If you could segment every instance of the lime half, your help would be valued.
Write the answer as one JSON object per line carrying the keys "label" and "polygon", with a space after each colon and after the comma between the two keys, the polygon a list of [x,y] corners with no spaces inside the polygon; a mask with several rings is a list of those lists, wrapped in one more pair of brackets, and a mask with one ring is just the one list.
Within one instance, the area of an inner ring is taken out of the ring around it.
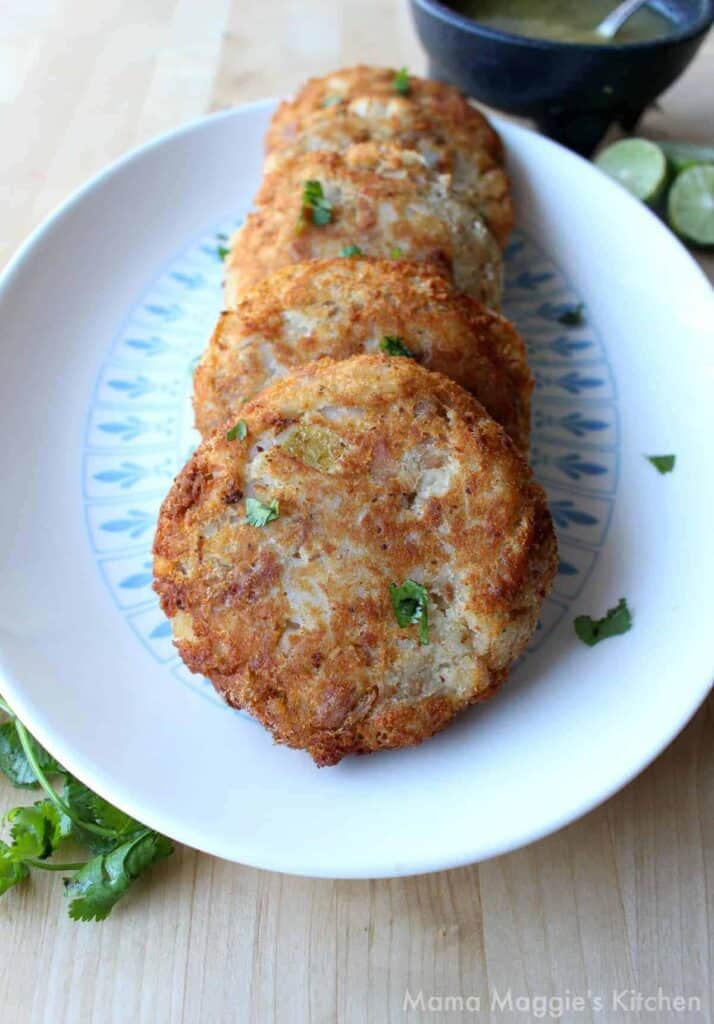
{"label": "lime half", "polygon": [[673,229],[684,238],[698,245],[705,246],[714,246],[714,165],[699,165],[687,168],[680,173],[675,180],[668,197],[668,220]]}
{"label": "lime half", "polygon": [[662,192],[667,179],[667,162],[663,152],[657,145],[645,139],[632,138],[618,141],[608,147],[598,155],[594,163],[604,172],[618,182],[639,199],[650,204],[654,203]]}
{"label": "lime half", "polygon": [[677,173],[693,165],[706,164],[714,164],[714,146],[708,146],[696,144],[665,141],[658,142],[673,170]]}

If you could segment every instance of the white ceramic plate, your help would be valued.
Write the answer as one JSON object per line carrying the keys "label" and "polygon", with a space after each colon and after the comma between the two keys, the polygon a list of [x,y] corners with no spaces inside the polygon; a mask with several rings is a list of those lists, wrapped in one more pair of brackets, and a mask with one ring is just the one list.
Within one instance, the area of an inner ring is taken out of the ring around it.
{"label": "white ceramic plate", "polygon": [[[337,768],[316,770],[307,755],[279,747],[250,719],[221,706],[206,683],[182,670],[150,588],[150,545],[158,503],[195,440],[190,425],[190,370],[219,310],[221,266],[215,247],[247,209],[259,179],[262,135],[274,104],[266,102],[208,118],[141,148],[83,188],[28,240],[1,280],[0,688],[39,739],[80,778],[138,818],[188,844],[251,865],[309,875],[344,877],[389,876],[446,868],[501,853],[560,827],[606,798],[641,770],[679,731],[708,692],[712,663],[714,372],[714,306],[710,287],[689,256],[653,215],[581,159],[533,133],[501,124],[513,175],[519,229],[508,251],[507,308],[527,337],[538,380],[534,416],[534,459],[560,530],[562,564],[533,649],[494,701],[463,715],[451,729],[416,749],[348,759]],[[635,612],[633,631],[589,650],[573,635],[572,618],[580,612],[601,615],[624,594]],[[587,305],[587,324],[574,330],[557,322],[563,307],[581,298]],[[660,477],[642,453],[677,454],[676,472]]]}

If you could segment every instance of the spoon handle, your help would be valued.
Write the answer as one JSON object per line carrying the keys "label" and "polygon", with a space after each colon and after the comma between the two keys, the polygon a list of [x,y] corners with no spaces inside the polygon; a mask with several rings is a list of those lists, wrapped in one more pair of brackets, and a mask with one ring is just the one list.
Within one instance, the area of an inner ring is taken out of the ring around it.
{"label": "spoon handle", "polygon": [[609,39],[613,38],[626,21],[640,8],[646,4],[648,0],[624,0],[597,26],[595,30],[598,35]]}

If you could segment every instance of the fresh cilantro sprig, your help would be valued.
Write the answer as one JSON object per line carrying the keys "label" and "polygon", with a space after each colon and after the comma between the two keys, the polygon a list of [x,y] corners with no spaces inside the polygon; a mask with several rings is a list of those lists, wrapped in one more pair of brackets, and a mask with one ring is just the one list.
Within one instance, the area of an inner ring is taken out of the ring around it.
{"label": "fresh cilantro sprig", "polygon": [[401,95],[408,95],[410,88],[408,67],[403,67],[394,73],[393,86],[394,91]]}
{"label": "fresh cilantro sprig", "polygon": [[403,343],[402,339],[396,336],[391,336],[385,335],[380,342],[380,349],[387,354],[393,356],[403,356],[411,358],[415,358],[414,353]]}
{"label": "fresh cilantro sprig", "polygon": [[[21,882],[35,869],[71,873],[64,881],[70,916],[76,920],[103,920],[135,880],[156,861],[169,855],[173,849],[171,841],[146,827],[109,803],[78,781],[35,740],[4,700],[0,699],[0,711],[9,717],[0,728],[0,770],[16,788],[42,787],[46,798],[31,805],[13,808],[5,816],[10,842],[0,841],[0,896]],[[94,856],[82,862],[61,862],[51,858],[66,840],[87,848]],[[61,793],[50,783],[50,778],[61,779]]]}
{"label": "fresh cilantro sprig", "polygon": [[358,245],[350,244],[343,247],[340,251],[339,256],[345,258],[350,258],[361,257],[363,254],[363,250]]}
{"label": "fresh cilantro sprig", "polygon": [[246,499],[246,517],[248,524],[257,527],[263,527],[279,518],[279,502],[275,499],[271,500],[269,505],[255,498],[250,497]]}
{"label": "fresh cilantro sprig", "polygon": [[673,453],[668,455],[647,455],[645,456],[648,460],[657,470],[662,475],[672,472],[675,466],[676,457]]}
{"label": "fresh cilantro sprig", "polygon": [[303,223],[309,217],[314,225],[320,227],[325,226],[333,220],[333,206],[324,194],[322,184],[316,180],[308,180],[303,183],[302,206],[302,215]]}
{"label": "fresh cilantro sprig", "polygon": [[579,639],[590,647],[606,639],[623,634],[630,630],[632,626],[632,615],[627,605],[626,599],[621,598],[616,606],[608,610],[607,614],[602,619],[594,619],[588,615],[582,615],[575,618],[574,623],[574,629]]}
{"label": "fresh cilantro sprig", "polygon": [[402,628],[415,624],[419,624],[419,640],[422,645],[427,645],[429,641],[428,612],[428,594],[425,587],[411,579],[407,579],[401,586],[390,582],[389,591],[392,606],[398,625]]}
{"label": "fresh cilantro sprig", "polygon": [[580,326],[585,322],[584,311],[584,304],[580,302],[565,309],[557,318],[558,323],[567,326]]}
{"label": "fresh cilantro sprig", "polygon": [[[35,741],[20,720],[11,712],[13,716],[11,721],[15,728],[23,752],[27,760],[29,767],[37,782],[45,791],[50,801],[58,812],[71,820],[74,824],[98,835],[111,836],[112,832],[95,822],[83,820],[75,815],[65,800],[60,797],[51,785],[43,768],[35,752]],[[58,762],[54,762],[55,766],[54,774],[59,774],[69,777],[67,773]]]}

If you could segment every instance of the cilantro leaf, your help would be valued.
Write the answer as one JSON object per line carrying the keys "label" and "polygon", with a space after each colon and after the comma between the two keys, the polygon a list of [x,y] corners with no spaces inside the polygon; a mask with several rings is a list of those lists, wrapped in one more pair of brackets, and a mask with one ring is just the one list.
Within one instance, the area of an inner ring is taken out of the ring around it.
{"label": "cilantro leaf", "polygon": [[358,246],[354,244],[350,244],[343,247],[340,251],[339,256],[345,258],[351,258],[363,256],[363,250]]}
{"label": "cilantro leaf", "polygon": [[580,640],[589,646],[593,646],[603,640],[623,634],[632,628],[632,615],[627,605],[626,599],[621,598],[616,606],[610,609],[604,617],[596,620],[587,615],[582,615],[575,618],[574,623],[574,629]]}
{"label": "cilantro leaf", "polygon": [[[14,721],[11,720],[0,726],[0,770],[16,788],[30,788],[38,785],[38,780],[26,756],[17,733]],[[35,739],[34,748],[39,765],[46,775],[61,774],[66,774],[64,769]]]}
{"label": "cilantro leaf", "polygon": [[421,644],[425,645],[429,643],[428,624],[428,594],[425,587],[411,579],[407,579],[403,584],[399,585],[390,582],[389,589],[390,597],[395,617],[399,626],[403,628],[413,624],[419,624],[419,639]]}
{"label": "cilantro leaf", "polygon": [[380,347],[386,354],[394,356],[405,356],[411,358],[415,358],[413,353],[403,342],[400,337],[392,336],[384,336],[380,343]]}
{"label": "cilantro leaf", "polygon": [[658,471],[662,475],[672,472],[675,466],[676,456],[672,454],[668,455],[649,455],[645,456],[648,460]]}
{"label": "cilantro leaf", "polygon": [[125,894],[134,880],[158,860],[168,856],[173,852],[173,845],[169,839],[155,832],[147,830],[123,843],[110,852],[98,855],[89,861],[70,878],[65,879],[65,893],[69,901],[69,915],[73,920],[104,920],[116,904]]}
{"label": "cilantro leaf", "polygon": [[394,73],[393,86],[394,91],[402,95],[408,95],[410,88],[408,67],[403,67]]}
{"label": "cilantro leaf", "polygon": [[279,518],[279,503],[275,498],[268,504],[264,503],[257,499],[250,497],[246,499],[246,518],[249,525],[259,527],[263,527],[269,523]]}
{"label": "cilantro leaf", "polygon": [[226,439],[229,441],[240,440],[244,440],[247,435],[247,425],[244,420],[240,420],[226,433]]}
{"label": "cilantro leaf", "polygon": [[119,834],[129,831],[143,828],[138,822],[91,790],[77,779],[72,778],[67,781],[64,790],[64,794],[67,804],[80,820],[92,822],[114,831]]}
{"label": "cilantro leaf", "polygon": [[580,302],[563,311],[557,318],[557,322],[566,326],[581,326],[585,321],[584,312],[584,304]]}
{"label": "cilantro leaf", "polygon": [[49,800],[43,800],[31,806],[13,808],[6,816],[13,842],[9,853],[17,862],[31,858],[43,860],[50,856],[62,840],[72,833],[72,821],[65,815]]}
{"label": "cilantro leaf", "polygon": [[216,248],[217,255],[221,261],[225,261],[225,260],[229,254],[230,249],[222,244],[219,244]]}
{"label": "cilantro leaf", "polygon": [[72,832],[77,841],[96,854],[109,852],[122,842],[146,829],[143,825],[102,798],[76,779],[67,779],[64,789],[64,798],[69,808],[81,822],[89,822],[111,831],[113,835],[105,836],[96,834],[76,823],[72,826]]}
{"label": "cilantro leaf", "polygon": [[394,245],[390,247],[390,259],[399,259],[403,257],[403,250],[398,246]]}
{"label": "cilantro leaf", "polygon": [[312,223],[317,226],[324,226],[333,220],[333,210],[332,203],[325,197],[322,185],[318,180],[306,180],[303,185],[303,194],[302,199],[304,216],[306,210],[310,212]]}
{"label": "cilantro leaf", "polygon": [[15,860],[11,853],[11,848],[5,843],[0,840],[0,895],[2,895],[19,882],[28,876],[29,872],[25,864],[20,861]]}

